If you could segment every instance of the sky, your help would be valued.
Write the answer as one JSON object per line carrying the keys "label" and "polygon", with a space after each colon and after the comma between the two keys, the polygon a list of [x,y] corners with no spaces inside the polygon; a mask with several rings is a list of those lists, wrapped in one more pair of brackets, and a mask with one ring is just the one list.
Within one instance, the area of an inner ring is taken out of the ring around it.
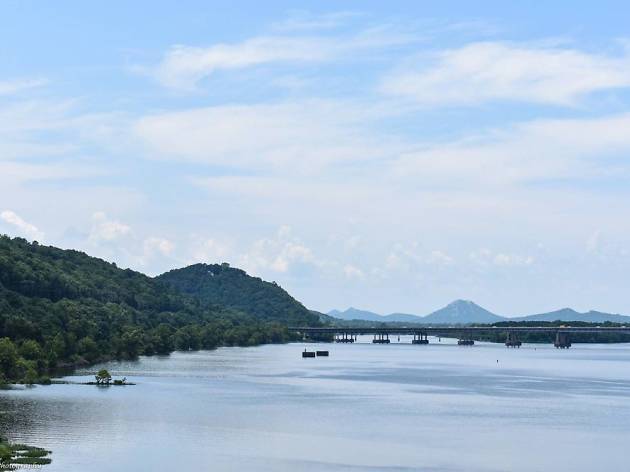
{"label": "sky", "polygon": [[426,314],[456,299],[469,299],[500,315],[521,315],[567,307],[630,314],[630,6],[625,2],[572,2],[360,1],[105,2],[4,0],[0,5],[0,233],[81,251],[151,275],[198,262],[225,262],[280,285],[310,308],[323,311],[351,306],[383,313],[400,312]]}

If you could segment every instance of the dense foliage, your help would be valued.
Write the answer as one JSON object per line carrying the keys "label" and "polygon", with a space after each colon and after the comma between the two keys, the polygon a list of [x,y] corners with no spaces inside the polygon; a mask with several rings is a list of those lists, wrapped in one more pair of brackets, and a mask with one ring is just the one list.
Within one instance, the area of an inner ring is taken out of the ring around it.
{"label": "dense foliage", "polygon": [[259,319],[280,321],[295,326],[313,325],[319,323],[319,315],[310,311],[274,282],[266,282],[259,278],[249,276],[242,270],[230,267],[227,263],[219,265],[196,264],[182,269],[171,270],[157,278],[180,292],[192,296],[205,305],[212,304],[217,304],[251,314]]}
{"label": "dense foliage", "polygon": [[[284,313],[285,306],[273,302],[261,317],[258,310],[236,309],[222,307],[220,296],[215,304],[209,296],[200,301],[180,293],[157,280],[128,269],[124,270],[112,264],[77,251],[59,249],[28,242],[23,239],[0,236],[0,381],[21,381],[27,383],[42,381],[54,369],[92,363],[113,358],[133,358],[139,355],[166,354],[174,350],[211,349],[220,346],[244,346],[288,341],[290,336],[283,321],[302,320],[299,312]],[[243,300],[247,299],[248,285],[240,280],[239,291]],[[261,294],[256,293],[254,299],[260,301]]]}

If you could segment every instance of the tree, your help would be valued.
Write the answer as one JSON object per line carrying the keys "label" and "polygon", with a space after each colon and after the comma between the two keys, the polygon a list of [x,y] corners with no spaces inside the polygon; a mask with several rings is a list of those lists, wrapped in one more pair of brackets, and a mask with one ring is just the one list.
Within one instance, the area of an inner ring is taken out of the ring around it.
{"label": "tree", "polygon": [[109,385],[112,379],[112,377],[110,373],[105,369],[101,369],[95,376],[96,382],[99,385]]}
{"label": "tree", "polygon": [[94,362],[99,356],[99,351],[97,343],[89,336],[83,338],[79,341],[77,345],[77,349],[78,353],[90,362]]}
{"label": "tree", "polygon": [[7,379],[13,379],[18,358],[18,351],[14,343],[8,338],[2,338],[0,341],[0,375],[4,376]]}
{"label": "tree", "polygon": [[19,349],[19,353],[24,359],[28,360],[37,361],[43,359],[44,355],[42,350],[38,342],[34,340],[27,340],[22,343]]}

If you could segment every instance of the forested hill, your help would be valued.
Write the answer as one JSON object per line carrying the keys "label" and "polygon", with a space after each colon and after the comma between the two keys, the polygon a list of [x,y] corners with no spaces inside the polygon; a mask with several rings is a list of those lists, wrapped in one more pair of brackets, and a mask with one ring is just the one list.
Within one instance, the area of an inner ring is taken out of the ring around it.
{"label": "forested hill", "polygon": [[251,285],[236,278],[237,287],[229,288],[229,277],[224,280],[223,292],[239,293],[242,298],[265,307],[259,314],[259,310],[239,310],[221,305],[222,296],[213,301],[210,295],[198,299],[179,292],[163,282],[76,251],[58,249],[0,235],[0,383],[4,380],[32,381],[41,378],[60,366],[92,363],[110,358],[133,358],[140,354],[168,353],[175,349],[209,349],[224,345],[253,345],[268,342],[282,342],[290,339],[286,326],[277,321],[318,321],[315,315],[304,316],[301,308],[278,302],[277,297],[270,302],[262,300],[269,291],[248,294],[249,287],[259,287],[262,281],[255,280]]}
{"label": "forested hill", "polygon": [[248,313],[261,320],[275,320],[294,325],[311,325],[319,323],[319,317],[310,311],[274,282],[266,282],[259,278],[250,276],[244,271],[225,264],[197,264],[181,269],[172,270],[159,276],[157,280],[161,281],[180,292],[193,297],[205,305],[210,304],[217,304]]}

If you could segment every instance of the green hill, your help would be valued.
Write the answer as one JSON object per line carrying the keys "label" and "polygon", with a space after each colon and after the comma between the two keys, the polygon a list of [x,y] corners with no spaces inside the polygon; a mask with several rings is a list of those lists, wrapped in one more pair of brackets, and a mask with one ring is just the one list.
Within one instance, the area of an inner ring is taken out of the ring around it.
{"label": "green hill", "polygon": [[238,310],[252,315],[261,320],[273,320],[296,326],[303,325],[315,325],[319,323],[319,316],[313,313],[292,297],[283,289],[274,282],[266,282],[259,278],[250,276],[244,271],[225,264],[196,264],[185,268],[173,270],[161,275],[156,279],[178,291],[196,299],[204,306],[216,304]]}
{"label": "green hill", "polygon": [[[303,316],[303,308],[278,287],[244,275],[223,277],[221,295],[213,299],[211,293],[198,299],[169,287],[161,281],[74,250],[63,250],[0,235],[0,381],[37,381],[59,367],[89,364],[112,358],[133,358],[139,355],[166,354],[175,349],[210,349],[224,345],[248,346],[269,342],[283,342],[290,339],[286,326],[278,322],[310,320],[313,316]],[[243,303],[222,303],[228,293],[239,293]]]}

